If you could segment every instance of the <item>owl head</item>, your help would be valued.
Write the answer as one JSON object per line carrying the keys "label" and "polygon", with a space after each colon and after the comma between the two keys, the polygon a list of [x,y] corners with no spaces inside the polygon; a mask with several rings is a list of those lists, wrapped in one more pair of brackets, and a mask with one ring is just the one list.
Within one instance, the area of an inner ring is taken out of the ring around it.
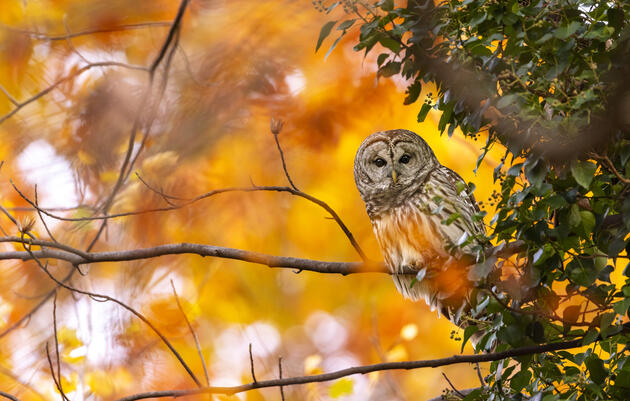
{"label": "owl head", "polygon": [[355,182],[363,200],[367,203],[378,200],[387,200],[392,201],[413,192],[421,185],[424,178],[432,169],[440,165],[432,150],[422,138],[413,132],[401,129],[377,132],[367,137],[360,146],[355,157],[354,168]]}

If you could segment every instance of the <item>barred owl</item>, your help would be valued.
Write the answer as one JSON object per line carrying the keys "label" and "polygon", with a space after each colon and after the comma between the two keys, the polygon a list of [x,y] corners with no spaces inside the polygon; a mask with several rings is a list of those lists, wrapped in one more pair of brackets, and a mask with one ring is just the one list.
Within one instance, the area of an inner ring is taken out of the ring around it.
{"label": "barred owl", "polygon": [[[462,262],[463,256],[473,253],[474,245],[480,245],[478,237],[486,231],[483,222],[472,217],[480,210],[461,177],[453,171],[439,163],[432,150],[420,136],[408,130],[399,129],[374,133],[365,139],[358,150],[354,164],[355,182],[364,202],[377,239],[398,291],[411,300],[424,299],[428,305],[457,324],[471,287],[467,274],[468,263]],[[417,275],[401,274],[406,269],[417,271]]]}

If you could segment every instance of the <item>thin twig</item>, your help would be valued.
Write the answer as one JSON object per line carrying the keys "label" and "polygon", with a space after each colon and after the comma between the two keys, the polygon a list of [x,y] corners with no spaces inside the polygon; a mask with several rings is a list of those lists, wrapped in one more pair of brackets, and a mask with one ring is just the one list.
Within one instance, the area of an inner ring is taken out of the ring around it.
{"label": "thin twig", "polygon": [[165,202],[171,207],[177,208],[176,204],[172,202],[170,198],[172,198],[172,197],[168,195],[161,189],[157,189],[150,186],[142,177],[137,171],[135,174],[139,181],[147,187],[152,191],[159,195],[162,199]]}
{"label": "thin twig", "polygon": [[443,371],[442,374],[442,375],[449,385],[453,391],[463,398],[465,395],[460,392],[453,384],[448,377]]}
{"label": "thin twig", "polygon": [[39,209],[38,198],[37,185],[35,185],[34,190],[34,200],[35,204],[37,207],[37,212],[40,219],[48,235],[53,242],[58,242],[53,235],[43,217],[42,213]]}
{"label": "thin twig", "polygon": [[250,367],[253,382],[256,383],[257,383],[257,381],[255,375],[254,363],[253,358],[252,349],[252,345],[253,344],[249,343],[249,349]]}
{"label": "thin twig", "polygon": [[4,93],[11,103],[12,103],[16,106],[19,106],[19,102],[1,85],[0,86],[0,91],[2,91]]}
{"label": "thin twig", "polygon": [[49,345],[47,341],[45,348],[47,359],[53,380],[56,386],[56,387],[62,396],[64,400],[68,401],[67,397],[63,391],[61,383],[61,378],[57,379],[50,354],[49,349]]}
{"label": "thin twig", "polygon": [[206,83],[202,82],[196,78],[194,74],[190,65],[190,61],[184,49],[180,44],[178,48],[182,54],[185,66],[186,69],[192,81],[198,85],[203,86],[209,88],[215,88],[219,85],[216,83]]}
{"label": "thin twig", "polygon": [[[326,210],[339,226],[363,261],[367,262],[368,258],[363,251],[351,232],[335,211],[325,202],[308,194],[290,187],[276,186],[255,186],[251,187],[231,187],[214,190],[190,199],[179,205],[145,210],[98,216],[71,218],[57,215],[41,208],[40,211],[50,217],[63,221],[83,221],[104,220],[150,213],[170,211],[187,206],[203,199],[206,199],[219,194],[234,192],[285,192],[308,200]],[[20,191],[14,183],[10,180],[13,187],[19,195],[33,207],[37,207],[33,202]],[[161,192],[155,191],[159,194]]]}
{"label": "thin twig", "polygon": [[1,117],[0,118],[0,124],[1,124],[20,110],[27,105],[34,102],[52,91],[60,85],[72,79],[93,68],[104,67],[119,67],[140,70],[148,70],[143,66],[135,66],[119,62],[108,61],[104,62],[99,62],[88,64],[78,69],[71,72],[67,75],[59,79],[41,91],[16,105],[11,111]]}
{"label": "thin twig", "polygon": [[152,76],[155,72],[155,71],[166,54],[167,51],[173,41],[177,31],[178,30],[189,2],[189,0],[182,0],[180,4],[176,15],[172,23],[166,38],[157,56],[154,60],[149,69]]}
{"label": "thin twig", "polygon": [[140,23],[119,25],[111,28],[99,28],[80,31],[69,34],[49,34],[25,30],[0,24],[0,29],[3,29],[27,35],[39,40],[54,41],[59,41],[77,37],[101,33],[107,33],[139,29],[151,27],[168,27],[172,25],[172,21],[152,21],[150,22],[146,22]]}
{"label": "thin twig", "polygon": [[12,401],[21,401],[18,398],[12,395],[7,393],[0,390],[0,396],[4,397]]}
{"label": "thin twig", "polygon": [[[140,144],[135,154],[129,163],[126,173],[125,172],[123,181],[127,181],[139,156],[145,148],[155,120],[156,114],[162,101],[166,89],[173,57],[177,49],[179,41],[181,29],[181,25],[177,25],[173,40],[172,38],[173,43],[166,58],[166,62],[163,69],[163,74],[157,98],[153,103],[149,111],[149,115]],[[152,82],[154,76],[150,74],[150,81]]]}
{"label": "thin twig", "polygon": [[602,162],[606,168],[608,170],[614,174],[619,180],[625,184],[630,184],[630,179],[627,178],[621,175],[612,162],[609,158],[608,156],[601,156],[594,153],[591,153],[588,155]]}
{"label": "thin twig", "polygon": [[[483,387],[476,387],[478,388],[474,388],[464,389],[460,391],[463,396],[462,397],[462,398],[471,393],[474,391],[479,390],[485,388]],[[425,401],[443,401],[446,399],[441,395],[427,400]]]}
{"label": "thin twig", "polygon": [[210,385],[208,372],[205,360],[203,355],[198,337],[192,325],[183,309],[181,304],[172,279],[170,281],[171,285],[177,305],[181,313],[184,318],[189,329],[193,337],[195,344],[204,372],[207,387]]}
{"label": "thin twig", "polygon": [[[53,319],[54,339],[56,359],[57,371],[58,387],[61,394],[63,398],[67,401],[69,401],[63,390],[62,385],[61,373],[60,362],[60,356],[58,340],[57,329],[57,317],[56,313],[57,303],[56,304],[57,298],[57,291],[55,290],[53,298]],[[54,377],[54,371],[53,374]]]}
{"label": "thin twig", "polygon": [[63,23],[67,34],[66,41],[71,50],[81,59],[86,63],[88,64],[92,63],[80,53],[75,47],[72,42],[71,33],[67,23],[67,15],[64,15],[63,19]]}
{"label": "thin twig", "polygon": [[[0,339],[4,337],[13,331],[21,326],[30,319],[33,314],[34,314],[50,300],[56,291],[59,286],[57,286],[45,295],[32,309],[18,320],[8,327],[3,330],[0,334]],[[70,280],[73,275],[75,270],[71,269],[67,275],[60,281],[64,283]]]}
{"label": "thin twig", "polygon": [[[278,363],[279,379],[282,379],[282,357],[279,357],[278,359]],[[284,390],[282,385],[279,386],[279,387],[282,401],[286,401],[285,400]]]}
{"label": "thin twig", "polygon": [[481,373],[481,367],[479,363],[476,363],[476,365],[475,369],[479,380],[482,387],[486,385],[485,381]]}
{"label": "thin twig", "polygon": [[[179,28],[189,0],[182,0],[178,9],[177,14],[172,23],[166,38],[158,54],[148,69],[149,75],[149,82],[143,96],[131,130],[127,147],[127,150],[116,181],[110,194],[104,203],[102,209],[102,214],[107,215],[116,195],[127,179],[132,169],[134,164],[143,148],[150,131],[152,123],[146,128],[141,147],[132,159],[136,136],[141,124],[141,112],[145,107],[148,102],[151,92],[155,73],[165,55],[174,40],[177,40]],[[102,234],[107,224],[107,218],[102,222],[94,237],[88,246],[88,250],[92,249]]]}
{"label": "thin twig", "polygon": [[[88,209],[92,207],[89,205],[76,205],[78,206],[64,207],[47,207],[39,206],[41,210],[52,212],[56,211],[60,212],[73,211],[79,209]],[[38,210],[34,207],[16,206],[14,207],[6,207],[7,211],[22,212],[33,212]]]}
{"label": "thin twig", "polygon": [[178,360],[198,387],[203,387],[192,371],[177,351],[164,335],[143,315],[130,306],[115,298],[105,295],[82,290],[73,287],[55,278],[45,265],[43,265],[30,248],[30,244],[23,243],[23,246],[44,273],[59,286],[60,286],[74,293],[85,295],[96,301],[103,302],[110,301],[119,305],[133,314],[155,332]]}
{"label": "thin twig", "polygon": [[272,118],[270,124],[271,132],[274,138],[276,146],[280,156],[283,169],[285,175],[291,187],[297,191],[299,191],[298,189],[292,180],[288,171],[283,151],[278,138],[284,124],[282,120],[277,120]]}

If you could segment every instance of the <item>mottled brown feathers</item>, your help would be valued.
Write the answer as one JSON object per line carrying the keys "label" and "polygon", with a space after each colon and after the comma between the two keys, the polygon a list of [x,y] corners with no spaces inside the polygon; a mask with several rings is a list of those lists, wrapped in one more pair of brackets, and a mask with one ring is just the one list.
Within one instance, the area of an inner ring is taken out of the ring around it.
{"label": "mottled brown feathers", "polygon": [[[479,208],[464,182],[457,173],[440,164],[428,144],[418,134],[405,130],[393,130],[374,133],[365,139],[357,152],[354,168],[355,180],[373,226],[376,237],[384,255],[386,264],[393,273],[401,272],[403,268],[411,268],[424,273],[424,277],[419,280],[410,275],[392,275],[396,286],[405,297],[415,300],[423,299],[433,308],[437,307],[440,311],[456,309],[463,304],[470,285],[466,277],[466,267],[457,261],[462,254],[472,253],[472,247],[477,244],[475,235],[485,233],[483,221],[473,219]],[[455,246],[464,233],[474,240],[461,248]]]}

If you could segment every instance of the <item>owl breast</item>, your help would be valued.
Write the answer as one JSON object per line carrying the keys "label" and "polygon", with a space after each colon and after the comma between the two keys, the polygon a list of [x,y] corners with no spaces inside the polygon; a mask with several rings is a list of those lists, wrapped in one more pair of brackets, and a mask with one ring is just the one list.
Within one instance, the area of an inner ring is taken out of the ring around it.
{"label": "owl breast", "polygon": [[399,291],[406,297],[414,300],[423,299],[432,307],[436,306],[435,291],[429,276],[426,280],[412,283],[415,276],[399,274],[405,269],[419,270],[425,267],[430,271],[442,264],[448,259],[449,255],[444,248],[443,240],[429,216],[421,212],[417,204],[410,202],[388,210],[373,218],[373,228],[378,242],[383,252],[386,264],[393,274],[394,281]]}

